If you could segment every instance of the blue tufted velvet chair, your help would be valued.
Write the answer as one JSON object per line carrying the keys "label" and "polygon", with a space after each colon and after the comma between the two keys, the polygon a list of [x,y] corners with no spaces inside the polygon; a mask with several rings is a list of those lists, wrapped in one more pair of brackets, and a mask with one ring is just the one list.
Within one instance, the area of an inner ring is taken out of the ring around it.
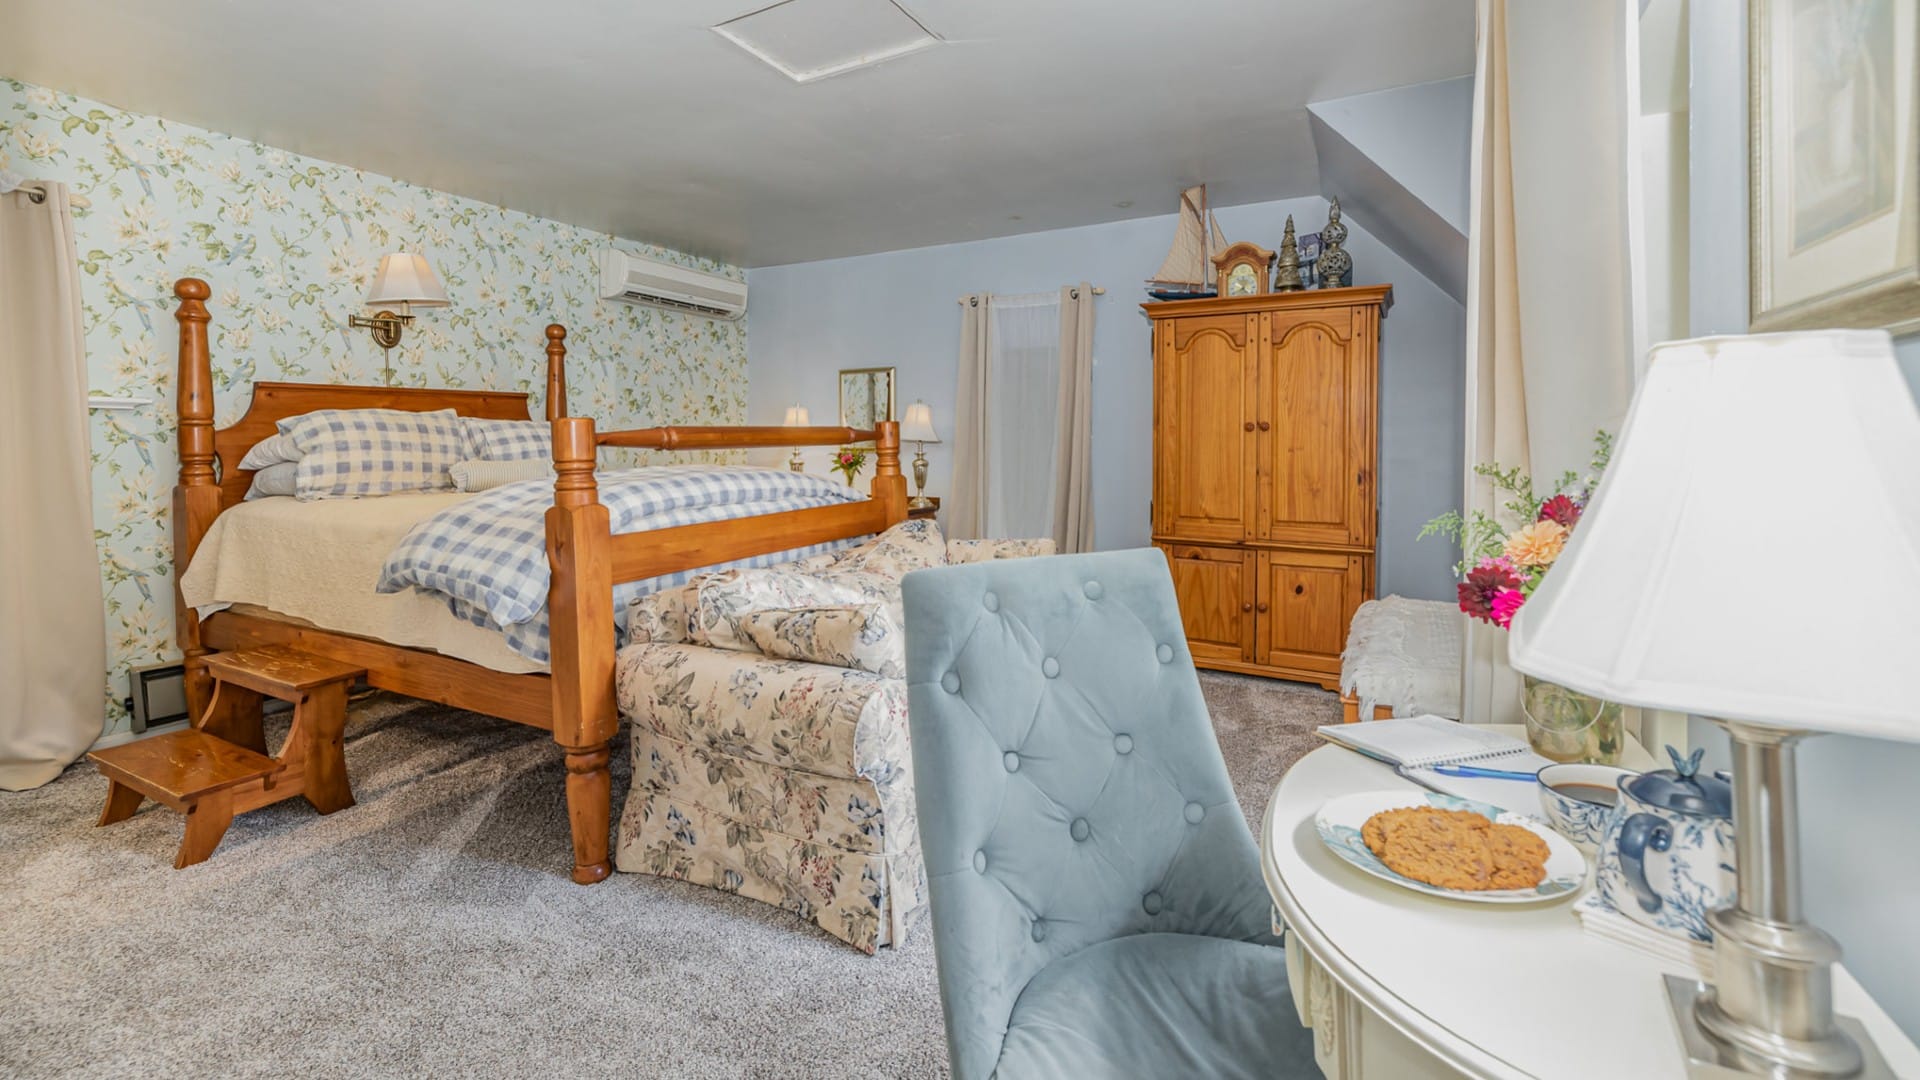
{"label": "blue tufted velvet chair", "polygon": [[912,753],[949,1050],[956,1080],[1071,1077],[1317,1077],[1309,1032],[1297,1023],[1253,840],[1234,797],[1190,658],[1163,555],[1147,550],[1004,561],[917,571],[904,579]]}

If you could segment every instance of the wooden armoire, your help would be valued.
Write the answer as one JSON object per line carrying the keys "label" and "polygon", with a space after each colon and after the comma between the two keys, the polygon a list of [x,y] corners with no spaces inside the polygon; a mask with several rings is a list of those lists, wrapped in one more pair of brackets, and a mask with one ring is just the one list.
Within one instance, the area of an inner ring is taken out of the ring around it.
{"label": "wooden armoire", "polygon": [[1390,285],[1143,304],[1152,324],[1154,359],[1152,540],[1167,555],[1192,655],[1199,666],[1338,686],[1340,655],[1354,610],[1374,593],[1377,508],[1377,374],[1380,319],[1391,300]]}

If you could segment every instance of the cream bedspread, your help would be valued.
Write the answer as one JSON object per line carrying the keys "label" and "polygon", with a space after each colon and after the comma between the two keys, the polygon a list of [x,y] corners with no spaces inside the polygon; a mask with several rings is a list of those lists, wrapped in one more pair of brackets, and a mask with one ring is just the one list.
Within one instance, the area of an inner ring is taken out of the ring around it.
{"label": "cream bedspread", "polygon": [[302,502],[286,496],[257,499],[233,507],[217,517],[180,582],[183,597],[201,616],[232,606],[259,607],[327,629],[410,647],[429,649],[504,673],[545,671],[546,667],[515,652],[498,631],[477,626],[451,613],[444,598],[415,590],[383,595],[374,591],[387,555],[416,523],[472,495],[464,493],[428,493]]}

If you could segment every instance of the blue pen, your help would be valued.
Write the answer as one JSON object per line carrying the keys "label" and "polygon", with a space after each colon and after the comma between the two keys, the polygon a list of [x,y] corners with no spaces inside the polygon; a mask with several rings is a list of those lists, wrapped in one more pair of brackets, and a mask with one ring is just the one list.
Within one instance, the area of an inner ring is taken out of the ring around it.
{"label": "blue pen", "polygon": [[1434,765],[1431,770],[1441,775],[1456,777],[1500,779],[1533,782],[1537,779],[1535,773],[1528,773],[1458,765]]}

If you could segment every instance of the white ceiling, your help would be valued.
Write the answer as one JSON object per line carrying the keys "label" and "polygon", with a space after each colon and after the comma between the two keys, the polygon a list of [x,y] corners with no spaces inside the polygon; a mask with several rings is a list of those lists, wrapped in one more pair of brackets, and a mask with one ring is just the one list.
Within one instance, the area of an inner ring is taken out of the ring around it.
{"label": "white ceiling", "polygon": [[900,0],[943,44],[830,78],[800,85],[708,28],[766,6],[768,0],[297,0],[6,0],[0,16],[0,74],[596,229],[754,267],[1004,235],[1170,212],[1182,185],[1207,180],[1215,203],[1227,205],[1317,193],[1319,179],[1305,103],[1471,72],[1473,0]]}

